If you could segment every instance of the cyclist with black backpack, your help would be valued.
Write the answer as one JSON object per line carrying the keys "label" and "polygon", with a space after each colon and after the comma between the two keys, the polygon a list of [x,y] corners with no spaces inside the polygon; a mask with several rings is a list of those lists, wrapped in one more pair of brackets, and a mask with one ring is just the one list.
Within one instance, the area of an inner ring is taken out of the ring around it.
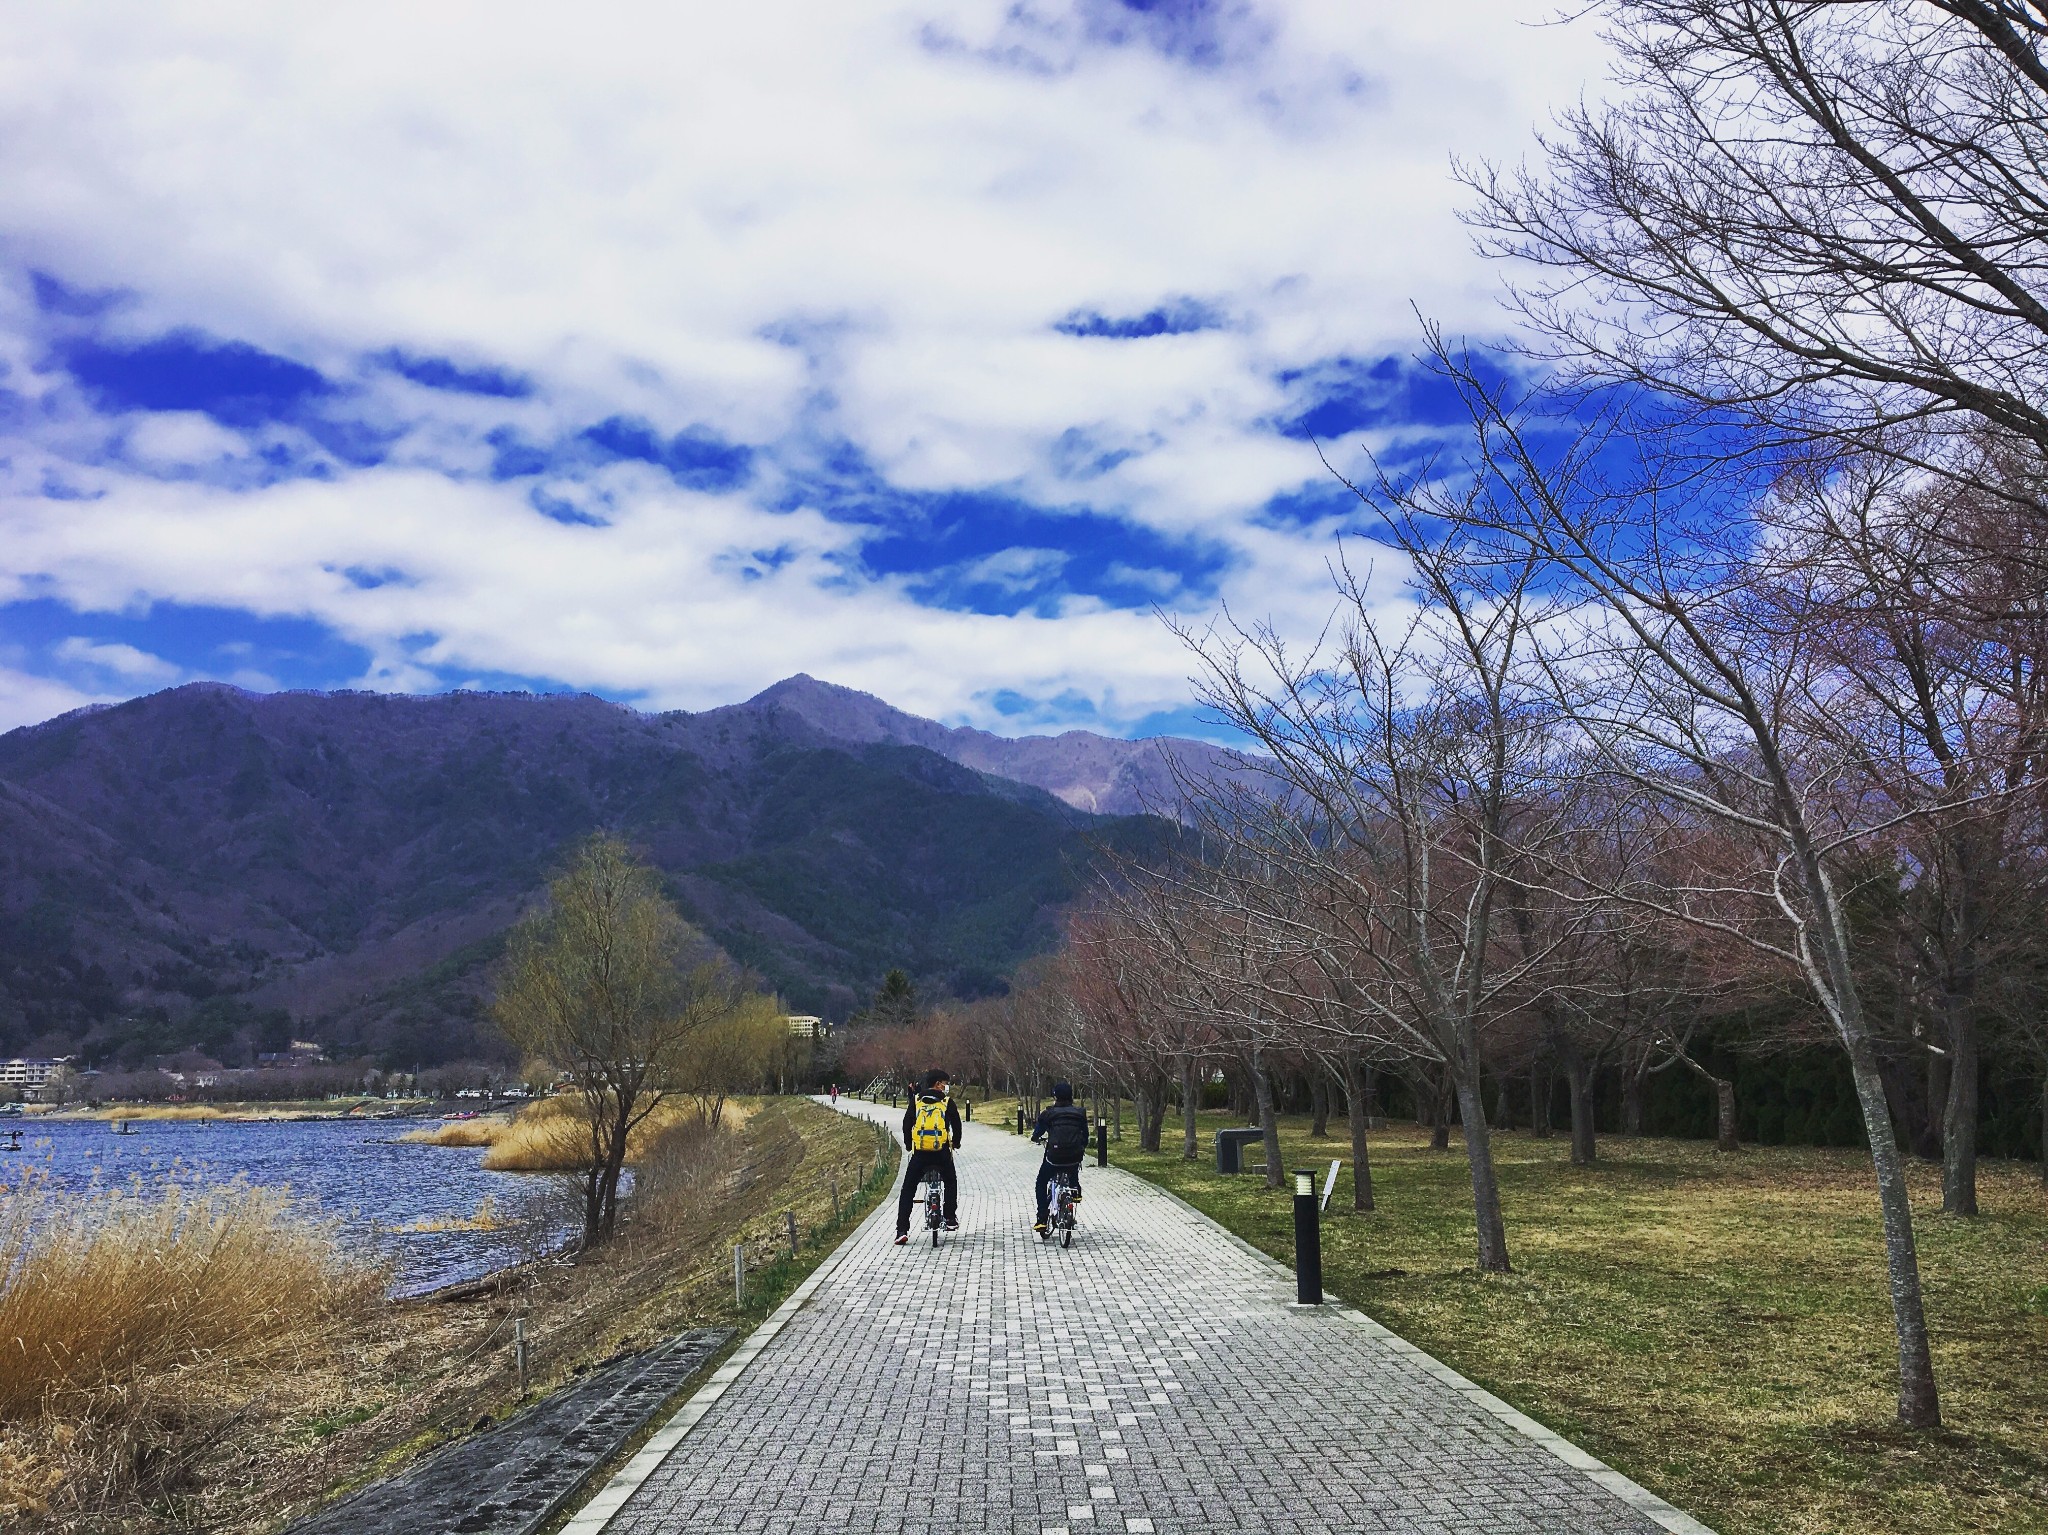
{"label": "cyclist with black backpack", "polygon": [[942,1070],[928,1071],[923,1090],[915,1096],[904,1116],[902,1130],[908,1157],[897,1213],[895,1244],[907,1246],[911,1206],[930,1169],[937,1169],[944,1187],[943,1226],[947,1231],[957,1230],[957,1177],[952,1152],[962,1139],[962,1123],[957,1106],[949,1100],[949,1075]]}
{"label": "cyclist with black backpack", "polygon": [[1088,1112],[1074,1104],[1072,1085],[1062,1080],[1053,1085],[1053,1104],[1045,1108],[1038,1117],[1031,1138],[1034,1143],[1043,1140],[1047,1148],[1035,1184],[1037,1216],[1033,1229],[1041,1233],[1046,1230],[1051,1189],[1055,1178],[1065,1178],[1077,1202],[1081,1196],[1079,1170],[1085,1158],[1089,1137]]}

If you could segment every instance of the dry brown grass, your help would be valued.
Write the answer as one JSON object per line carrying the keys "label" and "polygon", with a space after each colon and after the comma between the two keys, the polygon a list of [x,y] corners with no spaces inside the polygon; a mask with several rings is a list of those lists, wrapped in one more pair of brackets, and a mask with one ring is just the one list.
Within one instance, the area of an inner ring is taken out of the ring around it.
{"label": "dry brown grass", "polygon": [[107,1112],[104,1117],[110,1120],[178,1121],[220,1120],[229,1117],[221,1108],[213,1105],[159,1105],[124,1105]]}
{"label": "dry brown grass", "polygon": [[444,1122],[429,1127],[412,1130],[398,1137],[400,1141],[446,1147],[464,1148],[491,1147],[506,1132],[512,1121],[506,1116],[487,1116],[472,1120]]}
{"label": "dry brown grass", "polygon": [[[525,1106],[490,1138],[482,1166],[493,1171],[542,1172],[580,1172],[589,1162],[589,1139],[580,1099],[572,1094],[562,1094]],[[693,1101],[681,1096],[663,1100],[629,1137],[627,1161],[638,1166],[657,1139],[674,1127],[699,1119]],[[734,1130],[744,1125],[750,1111],[746,1105],[729,1102],[723,1107],[723,1125]]]}
{"label": "dry brown grass", "polygon": [[[141,1373],[102,1392],[59,1396],[56,1409],[0,1425],[0,1530],[11,1535],[269,1535],[334,1489],[398,1470],[415,1455],[521,1404],[509,1350],[514,1318],[525,1320],[535,1395],[575,1379],[595,1364],[695,1326],[753,1327],[847,1225],[833,1220],[835,1184],[850,1221],[888,1192],[889,1165],[876,1172],[860,1205],[851,1205],[858,1180],[895,1154],[867,1125],[794,1099],[777,1099],[726,1116],[728,1132],[693,1146],[686,1128],[648,1152],[646,1203],[635,1197],[621,1240],[568,1264],[541,1260],[507,1275],[504,1286],[447,1299],[387,1302],[288,1334],[273,1352],[222,1350]],[[750,1279],[745,1309],[733,1305],[730,1250],[735,1243],[747,1249]],[[793,1209],[803,1235],[804,1263],[784,1259],[783,1209]]]}
{"label": "dry brown grass", "polygon": [[495,1201],[487,1196],[481,1201],[473,1212],[467,1216],[447,1215],[429,1217],[393,1228],[398,1231],[409,1233],[465,1232],[487,1232],[501,1230],[522,1224],[522,1218],[502,1210]]}
{"label": "dry brown grass", "polygon": [[147,1447],[198,1422],[194,1388],[229,1372],[270,1367],[314,1353],[335,1329],[379,1306],[387,1278],[382,1270],[344,1255],[331,1227],[307,1219],[284,1192],[236,1184],[79,1194],[30,1176],[0,1188],[0,1490],[0,1514],[38,1513],[59,1483],[115,1478],[148,1461]]}

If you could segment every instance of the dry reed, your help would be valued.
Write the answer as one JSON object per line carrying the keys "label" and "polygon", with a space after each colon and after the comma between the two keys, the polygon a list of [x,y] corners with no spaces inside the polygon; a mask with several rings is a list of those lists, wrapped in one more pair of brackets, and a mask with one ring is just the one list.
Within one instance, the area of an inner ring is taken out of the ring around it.
{"label": "dry reed", "polygon": [[432,1127],[413,1130],[398,1137],[400,1141],[446,1147],[467,1148],[490,1147],[509,1130],[511,1122],[508,1118],[495,1116],[465,1121],[442,1122]]}
{"label": "dry reed", "polygon": [[345,1254],[332,1227],[308,1219],[285,1192],[240,1184],[68,1193],[33,1175],[0,1187],[0,1423],[59,1410],[66,1418],[88,1418],[122,1400],[139,1380],[200,1367],[212,1373],[292,1351],[328,1323],[359,1313],[380,1301],[386,1277],[381,1269]]}
{"label": "dry reed", "polygon": [[[480,1165],[491,1171],[575,1172],[590,1165],[589,1135],[580,1097],[563,1094],[524,1107],[494,1138]],[[697,1121],[701,1117],[693,1100],[680,1095],[663,1100],[629,1137],[627,1161],[638,1166],[658,1137],[673,1127]],[[735,1128],[743,1124],[750,1110],[729,1101],[724,1107],[723,1124]]]}
{"label": "dry reed", "polygon": [[491,1232],[522,1224],[518,1218],[500,1209],[494,1200],[486,1196],[469,1216],[447,1215],[424,1217],[417,1221],[392,1228],[399,1232],[413,1234],[462,1232]]}

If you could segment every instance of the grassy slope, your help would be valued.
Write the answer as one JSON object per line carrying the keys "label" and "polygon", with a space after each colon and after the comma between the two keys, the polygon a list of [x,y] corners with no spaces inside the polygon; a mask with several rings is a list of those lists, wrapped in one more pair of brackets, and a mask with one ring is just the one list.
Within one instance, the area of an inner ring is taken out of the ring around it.
{"label": "grassy slope", "polygon": [[[1347,1140],[1340,1117],[1329,1140],[1310,1139],[1306,1120],[1285,1122],[1283,1143],[1289,1168],[1347,1158],[1323,1228],[1327,1288],[1727,1535],[1933,1535],[2048,1531],[2048,1202],[2033,1166],[1986,1163],[1982,1217],[1969,1223],[1940,1217],[1936,1169],[1913,1169],[1919,1238],[1947,1430],[1934,1436],[1904,1433],[1892,1419],[1895,1364],[1875,1196],[1866,1158],[1842,1151],[1766,1147],[1723,1159],[1702,1143],[1605,1138],[1597,1167],[1572,1168],[1566,1140],[1511,1134],[1495,1140],[1515,1274],[1482,1280],[1473,1270],[1469,1187],[1461,1154],[1432,1152],[1410,1127],[1375,1135],[1376,1214],[1354,1215]],[[1111,1160],[1164,1185],[1271,1254],[1292,1259],[1291,1199],[1256,1177],[1219,1178],[1209,1154],[1213,1130],[1238,1121],[1217,1113],[1202,1116],[1203,1163],[1181,1161],[1177,1121],[1169,1124],[1165,1156],[1139,1154],[1130,1115]],[[996,1124],[1015,1106],[998,1100],[976,1114]]]}

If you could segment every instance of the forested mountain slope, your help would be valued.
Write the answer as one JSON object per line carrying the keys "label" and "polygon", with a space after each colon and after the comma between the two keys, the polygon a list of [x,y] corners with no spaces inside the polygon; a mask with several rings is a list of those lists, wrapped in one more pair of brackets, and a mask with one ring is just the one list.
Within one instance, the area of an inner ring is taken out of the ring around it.
{"label": "forested mountain slope", "polygon": [[[269,694],[200,683],[0,735],[0,1053],[80,1047],[110,1062],[195,1044],[222,1056],[288,1030],[411,1066],[470,1054],[490,1043],[479,1009],[483,975],[509,921],[536,895],[564,846],[599,826],[621,832],[657,862],[684,910],[800,1008],[840,1013],[890,965],[905,965],[930,987],[980,992],[1051,938],[1051,912],[1075,892],[1099,844],[1146,844],[1168,833],[1156,819],[1092,816],[1033,786],[973,769],[906,737],[911,727],[834,729],[809,717],[841,690],[797,678],[751,703],[702,713],[647,715],[588,696]],[[948,732],[868,700],[898,721]],[[1056,767],[1071,780],[1072,750]]]}

